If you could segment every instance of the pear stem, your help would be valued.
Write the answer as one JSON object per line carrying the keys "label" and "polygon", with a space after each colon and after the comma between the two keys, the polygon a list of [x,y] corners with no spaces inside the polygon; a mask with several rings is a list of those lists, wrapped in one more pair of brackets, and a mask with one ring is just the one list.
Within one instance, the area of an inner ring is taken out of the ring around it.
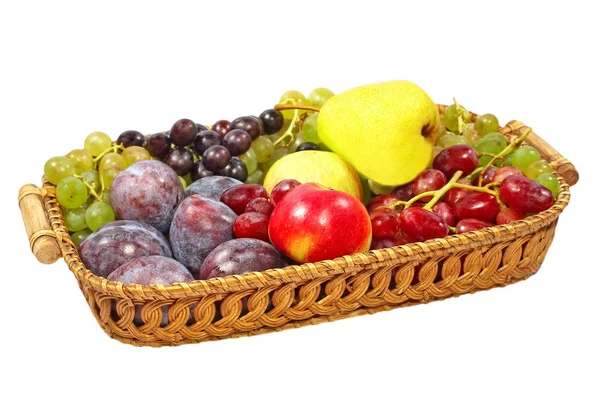
{"label": "pear stem", "polygon": [[318,107],[308,105],[292,104],[278,104],[274,106],[275,111],[276,110],[304,110],[318,112],[320,111],[320,108]]}

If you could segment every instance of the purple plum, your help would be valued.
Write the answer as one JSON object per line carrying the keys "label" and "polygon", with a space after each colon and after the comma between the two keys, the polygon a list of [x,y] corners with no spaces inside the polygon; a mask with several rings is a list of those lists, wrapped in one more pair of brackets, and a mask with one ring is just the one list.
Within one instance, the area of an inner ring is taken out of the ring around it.
{"label": "purple plum", "polygon": [[185,191],[186,196],[197,194],[205,198],[210,198],[219,201],[223,192],[232,187],[242,184],[239,180],[224,176],[206,176],[192,183]]}
{"label": "purple plum", "polygon": [[184,197],[183,185],[175,171],[162,162],[154,160],[148,160],[135,163],[117,175],[111,186],[110,193],[111,204],[118,219],[135,220],[147,223],[164,233],[168,232],[171,221],[177,207]]}

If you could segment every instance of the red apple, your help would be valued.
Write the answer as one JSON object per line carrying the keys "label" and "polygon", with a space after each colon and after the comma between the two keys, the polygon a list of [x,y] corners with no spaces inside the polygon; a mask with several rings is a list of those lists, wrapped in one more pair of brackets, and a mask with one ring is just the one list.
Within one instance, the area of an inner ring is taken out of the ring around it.
{"label": "red apple", "polygon": [[370,247],[372,230],[369,216],[365,207],[358,199],[344,192],[331,189],[316,183],[305,183],[292,190],[278,203],[273,212],[269,224],[269,236],[271,241],[276,248],[290,258],[299,263],[314,262],[338,257],[358,252],[368,251]]}

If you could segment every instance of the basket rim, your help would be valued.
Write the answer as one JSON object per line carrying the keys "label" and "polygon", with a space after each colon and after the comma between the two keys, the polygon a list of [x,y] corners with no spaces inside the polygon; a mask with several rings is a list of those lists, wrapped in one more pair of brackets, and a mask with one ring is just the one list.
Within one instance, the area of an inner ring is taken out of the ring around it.
{"label": "basket rim", "polygon": [[[514,239],[540,230],[556,220],[571,200],[569,186],[559,175],[560,190],[554,204],[547,210],[508,224],[491,226],[480,230],[397,246],[343,256],[336,259],[290,266],[262,271],[181,283],[145,285],[112,281],[92,273],[82,262],[64,224],[62,212],[55,199],[55,187],[43,177],[43,185],[47,194],[44,198],[44,204],[59,243],[63,257],[69,268],[79,281],[85,281],[90,287],[111,297],[128,298],[135,300],[172,299],[218,294],[273,287],[292,282],[301,284],[313,279],[348,273],[352,274],[367,268],[375,270],[391,263],[400,265],[467,250]],[[499,131],[505,135],[514,131],[507,125]]]}

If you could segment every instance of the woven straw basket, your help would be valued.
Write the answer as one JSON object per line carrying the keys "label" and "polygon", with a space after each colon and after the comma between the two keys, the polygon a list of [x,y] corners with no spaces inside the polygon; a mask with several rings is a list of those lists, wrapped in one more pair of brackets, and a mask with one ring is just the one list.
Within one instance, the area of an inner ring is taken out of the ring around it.
{"label": "woven straw basket", "polygon": [[[552,241],[559,216],[569,202],[569,186],[577,182],[578,174],[573,165],[532,132],[526,142],[535,147],[559,175],[560,191],[555,204],[548,210],[509,225],[496,226],[473,232],[338,258],[321,262],[207,280],[163,285],[124,284],[94,275],[82,262],[65,226],[62,213],[55,196],[55,187],[44,180],[42,189],[28,184],[19,191],[19,203],[33,253],[42,263],[52,263],[62,256],[73,273],[97,321],[110,337],[137,346],[165,346],[252,335],[298,327],[439,300],[510,284],[526,279],[538,271]],[[500,131],[510,140],[528,128],[520,122],[511,121]],[[142,325],[134,323],[135,308],[141,306]],[[162,309],[168,307],[168,324],[161,326]],[[440,113],[446,106],[439,105]]]}

